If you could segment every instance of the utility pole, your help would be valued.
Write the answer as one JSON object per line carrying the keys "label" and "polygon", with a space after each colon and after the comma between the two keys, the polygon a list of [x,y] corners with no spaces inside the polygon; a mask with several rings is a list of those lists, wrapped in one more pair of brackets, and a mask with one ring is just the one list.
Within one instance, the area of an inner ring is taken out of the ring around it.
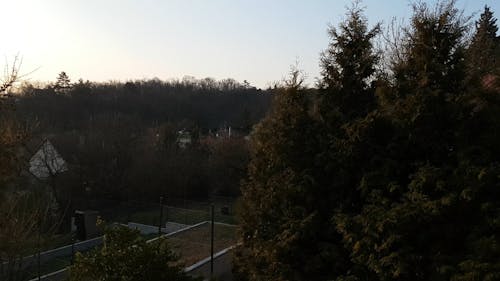
{"label": "utility pole", "polygon": [[212,203],[211,208],[211,249],[210,270],[210,274],[211,278],[213,278],[214,266],[214,206]]}
{"label": "utility pole", "polygon": [[40,272],[41,262],[40,260],[41,256],[41,240],[42,224],[41,213],[41,209],[39,206],[38,223],[38,236],[37,243],[38,248],[37,261],[37,265],[38,281],[42,280],[41,279],[41,270]]}
{"label": "utility pole", "polygon": [[162,233],[162,228],[163,212],[163,196],[160,196],[160,215],[158,227],[158,237],[160,237]]}
{"label": "utility pole", "polygon": [[72,242],[71,247],[71,265],[75,264],[74,263],[75,251],[75,238],[73,232],[71,235]]}

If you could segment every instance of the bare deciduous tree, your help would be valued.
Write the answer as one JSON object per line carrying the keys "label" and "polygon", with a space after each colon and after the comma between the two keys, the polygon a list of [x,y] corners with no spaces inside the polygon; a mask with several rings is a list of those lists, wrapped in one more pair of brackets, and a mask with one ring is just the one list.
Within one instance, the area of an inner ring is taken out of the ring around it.
{"label": "bare deciduous tree", "polygon": [[16,55],[13,60],[12,64],[10,64],[6,61],[4,68],[4,71],[2,79],[0,82],[0,96],[4,96],[7,95],[7,91],[12,87],[14,83],[18,81],[20,77],[19,70],[22,64],[22,58],[18,55]]}

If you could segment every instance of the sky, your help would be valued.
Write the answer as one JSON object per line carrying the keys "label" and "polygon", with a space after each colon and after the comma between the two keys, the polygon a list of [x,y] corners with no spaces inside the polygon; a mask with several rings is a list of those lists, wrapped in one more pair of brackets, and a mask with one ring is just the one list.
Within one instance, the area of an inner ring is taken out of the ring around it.
{"label": "sky", "polygon": [[[233,78],[239,81],[246,80],[256,87],[264,88],[284,78],[295,63],[306,73],[308,85],[313,85],[320,74],[319,60],[320,54],[328,45],[329,39],[327,33],[328,25],[337,26],[345,17],[345,9],[352,2],[344,0],[141,0],[0,0],[0,25],[1,29],[0,52],[5,58],[3,64],[12,63],[12,58],[18,53],[23,59],[21,73],[30,73],[24,79],[31,81],[54,81],[60,71],[65,71],[73,81],[80,79],[95,81],[123,81],[154,78],[165,79],[182,79],[185,75],[200,78],[211,77],[216,79]],[[411,16],[410,0],[364,0],[362,4],[371,25],[380,22],[388,24],[392,18],[407,19]],[[466,15],[475,14],[475,20],[485,5],[489,5],[497,17],[500,13],[500,0],[457,0],[457,7],[463,9]]]}

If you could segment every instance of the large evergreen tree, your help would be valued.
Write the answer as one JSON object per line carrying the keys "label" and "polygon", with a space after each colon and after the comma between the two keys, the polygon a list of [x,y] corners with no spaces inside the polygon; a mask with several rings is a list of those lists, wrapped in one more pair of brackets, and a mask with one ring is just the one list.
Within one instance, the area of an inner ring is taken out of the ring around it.
{"label": "large evergreen tree", "polygon": [[345,275],[356,280],[364,280],[365,272],[374,274],[370,280],[497,280],[499,276],[498,222],[499,210],[499,184],[492,178],[499,177],[498,158],[499,152],[494,140],[498,138],[498,115],[492,110],[499,107],[494,98],[481,110],[471,108],[464,82],[465,73],[464,56],[464,36],[467,30],[465,21],[451,0],[438,3],[434,10],[423,4],[416,5],[408,33],[402,44],[404,56],[394,66],[394,84],[378,91],[392,95],[391,103],[380,105],[372,120],[359,127],[360,140],[351,143],[354,150],[366,151],[365,160],[357,168],[363,170],[363,175],[358,184],[354,185],[359,191],[361,208],[357,210],[338,212],[334,219],[337,229],[342,232],[345,244],[350,249],[352,262],[364,270]]}
{"label": "large evergreen tree", "polygon": [[350,122],[363,120],[375,104],[374,91],[371,83],[378,57],[373,48],[373,38],[378,32],[378,26],[369,30],[362,9],[356,5],[349,10],[347,20],[340,24],[339,32],[334,28],[330,28],[331,44],[322,56],[323,76],[320,97],[314,100],[297,82],[298,73],[294,72],[289,83],[277,93],[272,112],[257,127],[252,138],[253,145],[248,180],[242,185],[243,196],[241,230],[242,244],[236,255],[236,269],[245,277],[251,280],[329,280],[345,273],[351,267],[348,254],[343,248],[340,235],[331,221],[332,215],[336,209],[349,208],[356,200],[352,195],[352,179],[358,175],[345,174],[354,168],[355,162],[347,159],[351,154],[344,142],[350,137]]}
{"label": "large evergreen tree", "polygon": [[[373,80],[377,58],[370,45],[376,30],[369,31],[359,9],[351,11],[349,19],[341,25],[340,32],[332,31],[332,42],[322,58],[323,74],[319,98],[311,112],[305,99],[297,99],[297,88],[290,88],[279,95],[273,111],[259,126],[254,135],[254,151],[250,167],[250,177],[243,187],[242,246],[238,252],[237,267],[251,280],[500,280],[499,220],[500,214],[500,146],[500,97],[496,87],[467,87],[466,45],[467,20],[455,6],[455,1],[439,1],[433,9],[423,3],[416,4],[410,26],[403,30],[405,35],[398,45],[398,55],[386,80]],[[374,99],[375,83],[378,88]]]}
{"label": "large evergreen tree", "polygon": [[290,80],[277,91],[271,112],[256,128],[252,136],[251,159],[248,178],[242,188],[243,200],[242,204],[240,237],[242,243],[236,254],[236,268],[242,279],[257,280],[304,280],[311,276],[316,276],[321,279],[327,279],[332,260],[330,249],[321,247],[321,224],[314,211],[317,198],[313,189],[315,182],[312,176],[314,164],[314,152],[316,145],[314,130],[314,121],[310,115],[310,95],[301,85],[301,79],[298,71],[293,71]]}
{"label": "large evergreen tree", "polygon": [[500,64],[499,57],[500,59],[500,40],[497,36],[498,27],[496,23],[497,19],[493,17],[493,13],[488,6],[485,6],[483,13],[480,15],[480,19],[476,23],[476,30],[468,50],[468,62],[470,81],[475,82],[481,82],[481,80],[485,75],[493,73]]}
{"label": "large evergreen tree", "polygon": [[367,20],[358,1],[349,9],[345,21],[340,23],[339,28],[329,27],[330,42],[329,47],[323,53],[321,57],[322,77],[320,85],[318,112],[321,127],[320,148],[316,156],[322,170],[317,179],[323,187],[322,193],[331,195],[327,211],[329,215],[336,208],[345,208],[356,203],[357,199],[353,192],[352,186],[358,177],[360,173],[353,173],[358,164],[356,158],[361,157],[363,152],[353,150],[345,143],[349,139],[356,138],[356,129],[368,116],[375,106],[375,78],[376,67],[380,57],[373,47],[375,37],[380,31],[379,24],[369,30]]}
{"label": "large evergreen tree", "polygon": [[320,61],[322,78],[319,85],[323,90],[323,96],[322,105],[324,109],[322,113],[327,118],[332,109],[340,111],[346,118],[350,119],[362,116],[373,109],[374,103],[373,89],[370,83],[374,75],[379,58],[379,54],[373,49],[373,40],[381,30],[378,24],[369,31],[366,17],[364,16],[363,10],[357,1],[348,11],[346,20],[340,23],[338,28],[331,26],[328,31],[331,40],[327,49],[322,53]]}

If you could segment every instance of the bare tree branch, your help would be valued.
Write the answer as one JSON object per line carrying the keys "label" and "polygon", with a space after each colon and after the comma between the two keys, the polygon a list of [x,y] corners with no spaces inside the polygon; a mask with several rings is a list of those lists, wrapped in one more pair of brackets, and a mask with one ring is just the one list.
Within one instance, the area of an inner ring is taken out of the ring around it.
{"label": "bare tree branch", "polygon": [[14,58],[14,59],[11,65],[10,66],[6,58],[5,62],[3,78],[0,82],[0,96],[4,96],[8,95],[6,93],[8,89],[12,87],[15,82],[20,78],[19,74],[19,70],[22,64],[22,58],[21,58],[18,53]]}

